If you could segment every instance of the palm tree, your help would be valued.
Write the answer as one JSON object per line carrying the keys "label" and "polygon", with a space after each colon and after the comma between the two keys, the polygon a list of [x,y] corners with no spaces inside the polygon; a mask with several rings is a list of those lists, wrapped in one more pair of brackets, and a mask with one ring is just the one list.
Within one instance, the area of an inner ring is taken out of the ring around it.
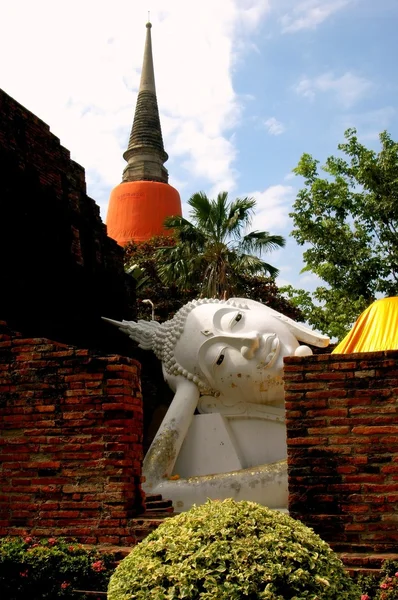
{"label": "palm tree", "polygon": [[269,275],[274,278],[278,273],[278,269],[260,259],[261,254],[285,246],[285,241],[282,236],[270,234],[264,231],[254,231],[245,233],[251,223],[256,203],[254,198],[239,198],[229,202],[227,192],[220,192],[215,200],[210,200],[203,191],[193,195],[188,202],[191,208],[190,215],[192,222],[180,216],[170,217],[165,221],[165,227],[173,230],[177,241],[176,245],[159,249],[157,254],[159,275],[165,284],[175,283],[180,289],[186,289],[199,283],[202,296],[221,298],[239,293],[239,283],[242,276]]}

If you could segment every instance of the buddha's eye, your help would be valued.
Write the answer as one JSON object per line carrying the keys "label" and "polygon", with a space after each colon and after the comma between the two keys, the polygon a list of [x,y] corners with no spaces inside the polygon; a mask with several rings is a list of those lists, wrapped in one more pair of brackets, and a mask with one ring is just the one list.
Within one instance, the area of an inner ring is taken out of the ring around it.
{"label": "buddha's eye", "polygon": [[225,356],[222,352],[222,354],[220,354],[216,362],[216,365],[221,365],[224,359]]}
{"label": "buddha's eye", "polygon": [[238,323],[242,321],[244,315],[240,312],[236,312],[238,313],[229,314],[229,320],[228,324],[225,328],[226,331],[231,331],[236,325]]}

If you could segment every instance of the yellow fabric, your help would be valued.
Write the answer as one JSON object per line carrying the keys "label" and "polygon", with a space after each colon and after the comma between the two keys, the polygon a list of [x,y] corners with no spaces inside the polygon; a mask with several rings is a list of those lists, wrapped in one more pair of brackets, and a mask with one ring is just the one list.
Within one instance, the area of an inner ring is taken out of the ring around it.
{"label": "yellow fabric", "polygon": [[334,350],[332,353],[339,354],[346,354],[360,352],[369,352],[398,349],[398,297],[391,297],[378,300],[371,305],[360,315],[353,328]]}

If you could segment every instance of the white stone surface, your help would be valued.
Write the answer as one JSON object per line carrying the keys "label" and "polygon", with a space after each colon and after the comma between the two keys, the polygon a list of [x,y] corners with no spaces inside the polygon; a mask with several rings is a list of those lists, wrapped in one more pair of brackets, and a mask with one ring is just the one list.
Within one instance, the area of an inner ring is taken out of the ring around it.
{"label": "white stone surface", "polygon": [[263,464],[269,464],[286,459],[287,452],[286,437],[286,429],[284,423],[276,421],[270,421],[258,418],[234,417],[228,420],[230,428],[236,442],[237,448],[242,458],[242,468],[254,467]]}
{"label": "white stone surface", "polygon": [[228,473],[196,477],[184,478],[175,481],[164,479],[158,482],[154,490],[165,498],[172,500],[175,512],[182,512],[187,510],[194,504],[202,504],[208,499],[220,500],[233,497],[236,501],[249,500],[267,506],[272,509],[286,510],[288,494],[287,479],[287,465],[285,460],[271,465],[264,465],[254,468],[241,470]]}
{"label": "white stone surface", "polygon": [[174,473],[183,478],[240,470],[244,465],[238,454],[233,434],[226,419],[219,413],[211,414],[195,415],[186,436],[174,467]]}

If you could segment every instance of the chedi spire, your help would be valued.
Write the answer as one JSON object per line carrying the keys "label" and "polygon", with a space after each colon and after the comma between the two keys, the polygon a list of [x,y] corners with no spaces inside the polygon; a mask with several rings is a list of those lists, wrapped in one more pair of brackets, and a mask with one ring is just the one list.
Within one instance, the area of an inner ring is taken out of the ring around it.
{"label": "chedi spire", "polygon": [[147,30],[141,78],[134,119],[129,141],[128,147],[123,156],[128,163],[123,172],[123,181],[140,181],[147,180],[168,183],[168,173],[164,165],[168,158],[164,148],[156,92],[152,50],[151,31],[152,24],[148,22],[146,26]]}
{"label": "chedi spire", "polygon": [[131,241],[145,241],[154,236],[171,233],[163,227],[166,217],[181,215],[181,201],[178,191],[168,184],[168,173],[164,165],[168,158],[164,149],[157,100],[152,52],[151,23],[146,23],[146,37],[142,73],[132,128],[127,149],[122,156],[128,162],[123,172],[123,181],[111,191],[107,217],[108,234],[120,244],[124,245]]}

